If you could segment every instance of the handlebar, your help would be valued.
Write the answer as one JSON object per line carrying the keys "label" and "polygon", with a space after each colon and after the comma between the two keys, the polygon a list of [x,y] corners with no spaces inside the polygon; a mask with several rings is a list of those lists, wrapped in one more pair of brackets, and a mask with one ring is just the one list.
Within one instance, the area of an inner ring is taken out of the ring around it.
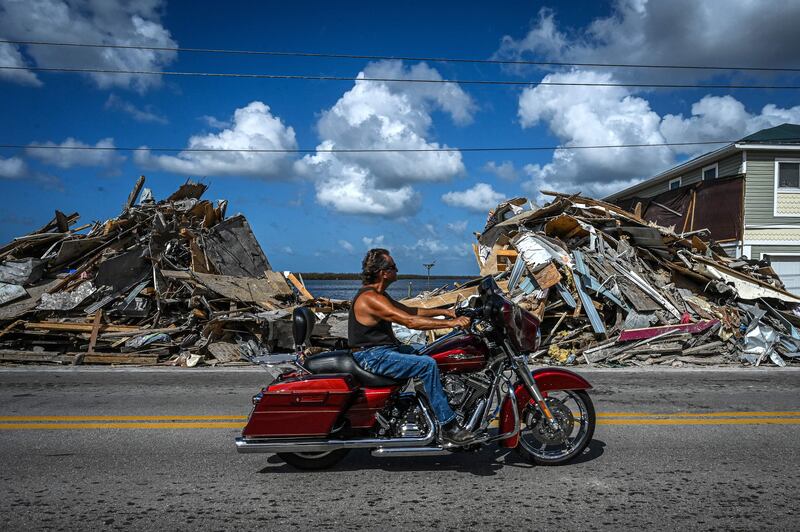
{"label": "handlebar", "polygon": [[460,307],[455,309],[455,315],[458,317],[463,316],[467,317],[471,319],[477,319],[483,317],[483,309],[480,307],[476,308],[466,307]]}

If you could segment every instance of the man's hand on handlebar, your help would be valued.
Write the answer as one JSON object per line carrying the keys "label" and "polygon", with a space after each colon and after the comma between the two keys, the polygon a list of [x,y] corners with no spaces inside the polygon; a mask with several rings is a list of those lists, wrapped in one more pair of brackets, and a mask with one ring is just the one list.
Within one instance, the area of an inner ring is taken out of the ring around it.
{"label": "man's hand on handlebar", "polygon": [[460,316],[450,320],[454,323],[454,327],[461,327],[465,329],[466,329],[470,326],[471,320],[469,317],[464,316]]}

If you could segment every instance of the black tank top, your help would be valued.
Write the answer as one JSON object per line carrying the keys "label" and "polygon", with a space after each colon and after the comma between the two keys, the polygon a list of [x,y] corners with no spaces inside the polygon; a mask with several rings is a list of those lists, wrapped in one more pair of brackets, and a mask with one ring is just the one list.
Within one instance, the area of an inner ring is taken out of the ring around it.
{"label": "black tank top", "polygon": [[372,326],[366,326],[357,321],[355,314],[355,305],[358,298],[366,291],[375,290],[371,287],[363,287],[358,292],[352,301],[349,314],[348,329],[348,341],[351,349],[362,348],[384,345],[396,345],[400,343],[395,336],[390,322],[385,320],[381,320],[376,324]]}

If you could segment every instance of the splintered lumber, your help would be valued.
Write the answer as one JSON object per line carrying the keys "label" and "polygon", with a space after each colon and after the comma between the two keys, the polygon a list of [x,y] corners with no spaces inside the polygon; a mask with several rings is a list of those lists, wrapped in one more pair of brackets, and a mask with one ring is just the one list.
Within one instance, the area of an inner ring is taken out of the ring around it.
{"label": "splintered lumber", "polygon": [[[58,332],[91,333],[95,327],[93,323],[73,323],[51,322],[25,322],[23,328],[29,330],[40,330]],[[104,324],[98,324],[97,331],[101,333],[106,332],[123,332],[130,333],[134,331],[139,331],[141,327],[133,326],[112,325]]]}
{"label": "splintered lumber", "polygon": [[304,300],[310,300],[314,298],[306,288],[297,278],[293,273],[289,272],[285,272],[286,277],[299,292]]}
{"label": "splintered lumber", "polygon": [[109,364],[132,365],[155,365],[158,361],[158,354],[126,353],[122,354],[118,353],[113,353],[95,352],[91,354],[77,353],[69,353],[66,355],[81,355],[83,364]]}
{"label": "splintered lumber", "polygon": [[0,349],[0,361],[5,362],[24,362],[47,363],[73,364],[76,359],[76,355],[72,354],[66,354],[58,352],[40,351],[28,351],[20,350]]}

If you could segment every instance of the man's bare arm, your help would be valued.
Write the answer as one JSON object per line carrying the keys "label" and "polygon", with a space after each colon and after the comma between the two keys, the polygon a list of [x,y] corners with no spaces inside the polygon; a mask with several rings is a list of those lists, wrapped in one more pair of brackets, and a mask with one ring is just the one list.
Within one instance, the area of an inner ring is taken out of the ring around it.
{"label": "man's bare arm", "polygon": [[391,303],[406,313],[413,315],[425,317],[435,317],[440,316],[448,318],[455,318],[456,316],[454,310],[450,309],[429,309],[409,307],[395,300],[389,296],[387,296]]}
{"label": "man's bare arm", "polygon": [[[404,310],[399,304],[380,294],[373,293],[362,295],[358,303],[362,302],[369,314],[376,318],[400,324],[410,329],[423,330],[428,330],[455,327],[467,327],[471,321],[465,317],[461,317],[442,320],[433,318],[428,315],[413,314]],[[442,315],[441,311],[436,310],[433,316]],[[428,309],[433,311],[436,309]]]}

